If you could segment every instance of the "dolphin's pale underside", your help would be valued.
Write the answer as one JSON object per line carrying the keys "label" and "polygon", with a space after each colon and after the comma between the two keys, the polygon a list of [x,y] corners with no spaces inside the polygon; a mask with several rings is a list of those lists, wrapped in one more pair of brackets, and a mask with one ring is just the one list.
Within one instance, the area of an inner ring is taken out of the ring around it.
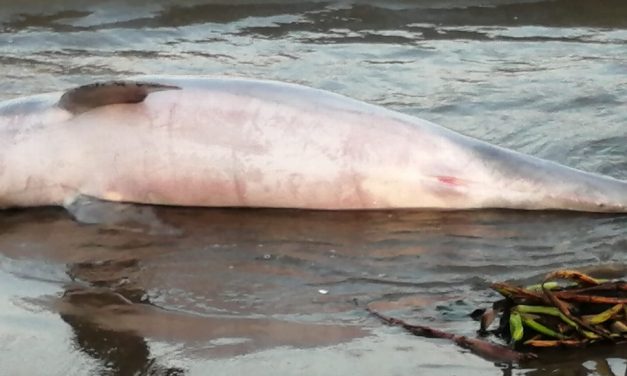
{"label": "dolphin's pale underside", "polygon": [[75,204],[81,196],[108,201],[179,206],[299,208],[308,209],[384,209],[407,208],[451,209],[498,208],[527,209],[558,209],[598,212],[625,212],[627,207],[627,182],[578,170],[495,146],[457,133],[424,120],[320,90],[277,82],[229,78],[143,77],[138,79],[87,85],[69,91],[14,99],[0,104],[0,207],[19,207]]}

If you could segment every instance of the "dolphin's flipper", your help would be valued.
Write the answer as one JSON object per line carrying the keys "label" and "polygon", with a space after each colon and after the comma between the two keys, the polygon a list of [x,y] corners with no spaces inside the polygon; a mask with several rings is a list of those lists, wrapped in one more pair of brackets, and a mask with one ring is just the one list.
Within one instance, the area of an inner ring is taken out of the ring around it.
{"label": "dolphin's flipper", "polygon": [[94,197],[83,195],[79,195],[74,199],[64,204],[65,209],[70,213],[77,222],[85,224],[101,225],[107,228],[149,233],[159,235],[179,235],[181,231],[161,221],[151,206],[115,202],[102,200]]}
{"label": "dolphin's flipper", "polygon": [[131,81],[109,81],[90,84],[71,89],[64,93],[58,102],[58,106],[76,115],[90,110],[94,108],[113,104],[132,103],[140,103],[152,92],[168,90],[176,90],[180,87],[147,82]]}

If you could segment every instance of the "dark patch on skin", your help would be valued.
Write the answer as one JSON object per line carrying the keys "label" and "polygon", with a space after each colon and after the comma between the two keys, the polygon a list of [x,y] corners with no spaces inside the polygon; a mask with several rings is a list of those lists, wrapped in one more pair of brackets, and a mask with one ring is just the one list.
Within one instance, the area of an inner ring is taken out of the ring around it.
{"label": "dark patch on skin", "polygon": [[129,81],[109,81],[105,82],[100,82],[82,86],[72,89],[63,94],[58,102],[58,106],[76,115],[90,110],[94,108],[113,104],[134,103],[140,103],[152,92],[168,90],[180,90],[178,86],[165,85],[156,83]]}

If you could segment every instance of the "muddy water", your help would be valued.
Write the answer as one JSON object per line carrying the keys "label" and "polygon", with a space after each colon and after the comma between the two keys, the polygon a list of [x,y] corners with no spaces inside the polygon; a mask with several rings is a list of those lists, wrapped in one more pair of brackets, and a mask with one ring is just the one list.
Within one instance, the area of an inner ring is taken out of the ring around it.
{"label": "muddy water", "polygon": [[[366,304],[401,317],[471,336],[476,328],[466,314],[496,298],[486,287],[494,280],[529,282],[556,268],[581,268],[612,277],[627,275],[627,217],[551,212],[476,211],[470,212],[404,212],[340,213],[264,210],[162,209],[157,214],[182,231],[180,236],[154,235],[75,224],[59,209],[0,212],[0,365],[3,373],[18,375],[183,375],[228,374],[561,375],[624,375],[627,367],[625,348],[601,348],[547,356],[537,362],[515,365],[489,363],[439,340],[419,339],[380,325],[363,311]],[[221,74],[287,80],[334,91],[432,120],[478,138],[591,171],[627,178],[627,4],[623,1],[510,1],[502,0],[362,2],[349,3],[236,1],[225,4],[198,1],[102,2],[28,0],[19,2],[0,1],[0,99],[66,88],[95,80],[144,73]]]}

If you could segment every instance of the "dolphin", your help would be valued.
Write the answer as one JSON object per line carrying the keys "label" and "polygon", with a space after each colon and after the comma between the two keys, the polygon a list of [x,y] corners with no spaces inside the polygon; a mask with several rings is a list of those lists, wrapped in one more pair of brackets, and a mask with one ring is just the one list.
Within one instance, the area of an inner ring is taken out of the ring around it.
{"label": "dolphin", "polygon": [[17,98],[0,103],[0,207],[64,206],[74,214],[96,202],[201,207],[258,207],[339,210],[366,209],[464,209],[501,208],[535,210],[551,209],[596,212],[627,212],[627,182],[582,171],[486,143],[418,118],[319,89],[282,82],[238,78],[175,76],[145,76],[80,86],[67,91]]}

